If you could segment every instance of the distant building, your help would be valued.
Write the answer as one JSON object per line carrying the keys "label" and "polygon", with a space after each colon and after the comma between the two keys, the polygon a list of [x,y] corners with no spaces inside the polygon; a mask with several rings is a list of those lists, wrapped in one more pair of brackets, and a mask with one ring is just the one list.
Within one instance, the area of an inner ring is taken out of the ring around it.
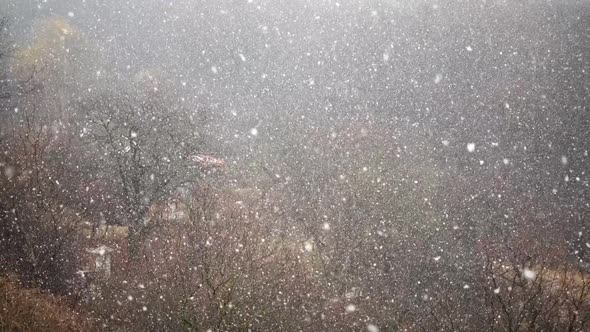
{"label": "distant building", "polygon": [[91,249],[86,249],[87,252],[93,255],[94,260],[94,264],[93,268],[94,274],[98,277],[110,278],[111,274],[111,257],[113,249],[104,245]]}

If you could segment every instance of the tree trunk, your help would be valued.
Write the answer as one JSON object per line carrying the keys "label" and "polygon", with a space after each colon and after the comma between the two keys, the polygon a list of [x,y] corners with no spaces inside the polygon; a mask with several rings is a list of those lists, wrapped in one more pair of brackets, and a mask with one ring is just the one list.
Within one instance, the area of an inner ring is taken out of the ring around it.
{"label": "tree trunk", "polygon": [[136,263],[141,262],[144,252],[144,244],[146,236],[145,226],[132,225],[128,229],[128,258],[130,263]]}

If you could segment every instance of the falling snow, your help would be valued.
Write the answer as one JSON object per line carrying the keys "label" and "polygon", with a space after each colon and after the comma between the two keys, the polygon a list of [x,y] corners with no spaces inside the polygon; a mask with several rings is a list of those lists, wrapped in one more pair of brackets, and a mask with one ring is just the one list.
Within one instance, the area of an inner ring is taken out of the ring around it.
{"label": "falling snow", "polygon": [[0,6],[0,296],[22,305],[1,305],[0,319],[10,330],[39,325],[50,331],[349,331],[506,331],[528,326],[540,331],[589,330],[590,295],[576,291],[590,288],[590,188],[588,86],[590,7],[583,1],[427,1],[423,0],[293,1],[232,1],[4,0]]}
{"label": "falling snow", "polygon": [[356,311],[356,306],[353,304],[348,304],[345,309],[347,313],[351,313]]}
{"label": "falling snow", "polygon": [[380,331],[378,327],[377,326],[372,324],[368,324],[367,327],[367,331],[370,332],[378,332]]}
{"label": "falling snow", "polygon": [[522,273],[523,277],[529,280],[533,280],[536,278],[537,274],[536,272],[530,269],[526,268],[524,268]]}

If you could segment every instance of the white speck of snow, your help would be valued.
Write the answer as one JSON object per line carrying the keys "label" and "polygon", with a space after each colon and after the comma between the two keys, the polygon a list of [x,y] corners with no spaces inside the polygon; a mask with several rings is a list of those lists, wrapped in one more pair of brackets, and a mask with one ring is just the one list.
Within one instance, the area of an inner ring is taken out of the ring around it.
{"label": "white speck of snow", "polygon": [[388,62],[390,57],[389,55],[390,54],[386,52],[384,53],[383,54],[383,60],[384,62]]}
{"label": "white speck of snow", "polygon": [[133,301],[133,296],[130,295],[126,298],[130,301]]}
{"label": "white speck of snow", "polygon": [[141,289],[145,289],[145,285],[144,284],[140,284],[137,286]]}
{"label": "white speck of snow", "polygon": [[351,313],[355,311],[356,311],[356,306],[353,304],[348,304],[345,309],[346,309],[346,312]]}
{"label": "white speck of snow", "polygon": [[322,228],[327,231],[330,230],[330,224],[326,222],[324,223]]}
{"label": "white speck of snow", "polygon": [[522,273],[523,277],[529,280],[534,280],[536,277],[537,273],[531,269],[525,268]]}
{"label": "white speck of snow", "polygon": [[147,307],[145,306],[143,306],[142,309],[144,312],[147,311]]}
{"label": "white speck of snow", "polygon": [[253,136],[257,136],[258,135],[258,131],[257,128],[253,128],[250,130],[250,134]]}
{"label": "white speck of snow", "polygon": [[500,292],[500,288],[497,288],[493,290],[494,294],[499,294]]}
{"label": "white speck of snow", "polygon": [[71,11],[67,13],[68,17],[74,17],[74,12]]}
{"label": "white speck of snow", "polygon": [[474,152],[475,150],[475,144],[473,143],[468,143],[467,146],[467,151],[470,152]]}
{"label": "white speck of snow", "polygon": [[96,72],[96,76],[99,77],[101,76],[101,71],[99,70],[97,71]]}
{"label": "white speck of snow", "polygon": [[436,261],[439,261],[441,258],[441,256],[437,256],[433,258],[435,262]]}
{"label": "white speck of snow", "polygon": [[465,284],[463,287],[463,289],[468,289],[471,287],[469,285]]}
{"label": "white speck of snow", "polygon": [[436,84],[440,83],[443,78],[442,74],[439,73],[435,75],[434,82]]}
{"label": "white speck of snow", "polygon": [[370,332],[379,332],[379,328],[375,325],[371,324],[368,324],[367,327],[367,331]]}
{"label": "white speck of snow", "polygon": [[563,165],[567,165],[568,164],[568,160],[567,156],[563,155],[561,157],[561,162]]}
{"label": "white speck of snow", "polygon": [[553,188],[552,191],[553,194],[557,194],[557,192],[558,192],[556,188]]}
{"label": "white speck of snow", "polygon": [[371,11],[371,16],[377,16],[378,15],[378,11],[374,10]]}
{"label": "white speck of snow", "polygon": [[239,56],[242,62],[245,62],[246,60],[245,56],[244,55],[240,53]]}
{"label": "white speck of snow", "polygon": [[11,166],[6,166],[4,170],[4,173],[7,178],[10,179],[15,175],[15,169]]}
{"label": "white speck of snow", "polygon": [[216,66],[212,66],[211,69],[212,72],[216,74],[218,73],[218,68]]}
{"label": "white speck of snow", "polygon": [[569,175],[566,175],[564,179],[566,181],[564,182],[569,182],[570,178],[569,180]]}
{"label": "white speck of snow", "polygon": [[511,161],[507,158],[504,158],[503,161],[504,165],[508,165],[510,162]]}
{"label": "white speck of snow", "polygon": [[466,46],[466,50],[469,52],[471,52],[473,50],[471,46]]}
{"label": "white speck of snow", "polygon": [[304,248],[307,252],[311,252],[313,249],[313,243],[312,245],[311,241],[305,241],[304,244]]}
{"label": "white speck of snow", "polygon": [[132,139],[133,138],[136,138],[138,134],[136,133],[138,132],[132,131],[130,135]]}
{"label": "white speck of snow", "polygon": [[447,140],[442,140],[443,147],[444,146],[449,146],[450,142]]}
{"label": "white speck of snow", "polygon": [[485,161],[484,160],[480,160],[479,163],[480,165],[484,165]]}

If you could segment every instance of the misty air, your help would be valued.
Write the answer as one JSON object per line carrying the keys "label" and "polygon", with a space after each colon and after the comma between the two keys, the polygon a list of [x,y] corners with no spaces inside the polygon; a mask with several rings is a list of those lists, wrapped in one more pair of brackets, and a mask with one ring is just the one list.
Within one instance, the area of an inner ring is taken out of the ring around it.
{"label": "misty air", "polygon": [[0,0],[0,331],[131,331],[282,331],[453,332],[590,331],[590,1],[579,0]]}

